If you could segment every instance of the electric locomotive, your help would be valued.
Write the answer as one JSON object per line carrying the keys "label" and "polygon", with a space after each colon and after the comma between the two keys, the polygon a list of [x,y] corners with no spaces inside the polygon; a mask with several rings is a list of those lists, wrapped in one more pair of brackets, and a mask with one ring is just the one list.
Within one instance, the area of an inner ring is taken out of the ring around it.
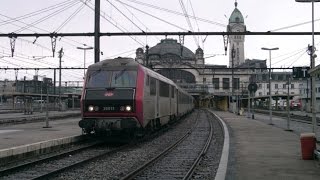
{"label": "electric locomotive", "polygon": [[82,118],[79,124],[85,134],[96,133],[98,134],[107,132],[111,133],[128,132],[140,134],[157,129],[166,124],[179,118],[187,113],[192,111],[194,107],[193,97],[184,91],[171,80],[143,66],[131,58],[120,58],[104,60],[89,66],[87,71],[81,99],[81,110]]}

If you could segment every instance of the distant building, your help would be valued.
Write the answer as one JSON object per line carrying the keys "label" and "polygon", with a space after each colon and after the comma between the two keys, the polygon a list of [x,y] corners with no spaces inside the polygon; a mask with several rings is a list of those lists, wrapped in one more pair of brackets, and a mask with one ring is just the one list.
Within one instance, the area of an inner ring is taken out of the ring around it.
{"label": "distant building", "polygon": [[[191,94],[196,98],[199,106],[213,106],[221,109],[235,112],[241,106],[247,106],[248,93],[248,87],[250,83],[256,83],[258,88],[254,95],[258,106],[268,107],[269,99],[269,88],[271,88],[271,95],[274,101],[285,102],[287,96],[298,98],[306,91],[305,81],[298,79],[291,79],[293,72],[272,72],[271,79],[271,86],[269,86],[269,70],[267,67],[266,60],[254,59],[245,59],[244,48],[244,43],[245,39],[244,35],[234,35],[229,37],[229,66],[225,65],[210,65],[204,64],[205,61],[203,49],[197,48],[194,52],[189,49],[174,39],[167,38],[162,40],[154,46],[143,49],[141,47],[136,50],[136,61],[150,68],[171,79]],[[228,32],[246,32],[246,27],[242,14],[238,8],[237,9],[237,1],[229,19],[229,23],[227,29]],[[320,86],[317,90],[320,97]],[[308,99],[304,94],[301,98]]]}
{"label": "distant building", "polygon": [[[244,61],[245,57],[244,50],[244,46],[245,36],[243,35],[233,35],[229,36],[229,66],[230,68],[239,66],[240,65],[245,62]],[[244,23],[244,19],[241,12],[240,11],[237,7],[237,2],[235,2],[235,8],[231,15],[229,19],[229,23],[227,27],[227,32],[244,32],[246,31],[246,27]]]}

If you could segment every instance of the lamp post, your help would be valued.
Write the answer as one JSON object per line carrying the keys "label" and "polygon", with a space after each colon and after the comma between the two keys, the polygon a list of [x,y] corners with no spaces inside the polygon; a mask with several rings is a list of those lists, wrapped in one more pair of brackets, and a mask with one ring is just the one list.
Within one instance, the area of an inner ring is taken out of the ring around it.
{"label": "lamp post", "polygon": [[[316,117],[316,108],[315,110],[316,102],[316,96],[315,92],[316,90],[315,77],[313,76],[311,76],[311,95],[312,119],[313,129],[313,133],[316,133],[317,122]],[[320,2],[320,0],[294,0],[297,2],[311,2],[312,4],[312,47],[310,48],[311,52],[310,50],[311,69],[314,68],[315,68],[315,56],[314,51],[315,53],[314,40],[314,2]]]}
{"label": "lamp post", "polygon": [[280,49],[278,47],[274,48],[267,48],[263,47],[260,49],[264,50],[268,50],[269,52],[269,113],[270,123],[268,124],[273,125],[272,118],[272,102],[271,87],[271,52],[272,50],[276,50]]}
{"label": "lamp post", "polygon": [[235,113],[234,110],[234,87],[235,89],[234,84],[235,86],[234,79],[234,64],[235,52],[236,54],[235,49],[233,44],[232,47],[231,53],[232,59],[232,79],[231,77],[232,81],[231,86],[232,90],[231,88],[232,94],[231,92],[232,97],[231,95],[232,99],[231,97],[232,103],[232,112]]}
{"label": "lamp post", "polygon": [[84,74],[83,78],[85,78],[85,74],[86,62],[86,50],[90,50],[94,48],[90,46],[87,46],[85,43],[84,45],[83,43],[84,47],[78,47],[76,48],[84,51]]}

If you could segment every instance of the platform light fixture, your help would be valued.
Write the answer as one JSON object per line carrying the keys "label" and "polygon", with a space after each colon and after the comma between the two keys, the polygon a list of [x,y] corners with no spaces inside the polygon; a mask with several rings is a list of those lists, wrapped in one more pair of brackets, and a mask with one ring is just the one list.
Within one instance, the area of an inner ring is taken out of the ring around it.
{"label": "platform light fixture", "polygon": [[272,125],[273,125],[272,118],[272,102],[271,87],[271,51],[274,50],[279,50],[279,48],[278,47],[274,48],[267,48],[263,47],[260,49],[264,50],[268,50],[269,52],[269,84],[268,82],[269,86],[269,114],[270,118],[269,116],[270,121],[269,124]]}
{"label": "platform light fixture", "polygon": [[85,74],[86,62],[86,51],[89,50],[93,49],[93,47],[89,46],[88,47],[85,43],[84,45],[83,43],[84,47],[78,47],[76,48],[84,51],[84,71],[83,80],[85,78]]}

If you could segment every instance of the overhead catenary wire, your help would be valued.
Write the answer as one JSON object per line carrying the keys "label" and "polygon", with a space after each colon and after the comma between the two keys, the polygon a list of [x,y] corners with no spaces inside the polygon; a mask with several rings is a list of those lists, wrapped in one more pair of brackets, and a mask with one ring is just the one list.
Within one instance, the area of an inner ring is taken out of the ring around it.
{"label": "overhead catenary wire", "polygon": [[[189,0],[189,1],[192,11],[193,16],[196,17],[195,13],[191,0]],[[196,20],[195,18],[194,20],[197,26],[198,30],[198,32],[200,32],[200,28],[198,22],[197,18]],[[198,47],[199,45],[199,40],[200,42],[199,38],[201,37],[201,41],[204,42],[202,36],[198,36]],[[204,48],[204,44],[202,48],[203,50]]]}
{"label": "overhead catenary wire", "polygon": [[135,10],[147,15],[152,17],[156,19],[172,26],[184,31],[187,31],[188,33],[188,30],[179,26],[175,24],[160,18],[156,16],[141,10],[128,4],[118,0],[119,2]]}
{"label": "overhead catenary wire", "polygon": [[26,26],[15,31],[15,33],[18,33],[23,31],[28,28],[33,26],[55,16],[60,13],[65,11],[66,10],[71,8],[75,5],[81,2],[76,1],[78,2],[73,3],[63,7],[62,8],[55,11],[41,18],[36,21],[35,21],[30,24],[29,24]]}
{"label": "overhead catenary wire", "polygon": [[[306,21],[308,22],[304,22],[293,25],[288,26],[276,29],[270,31],[273,32],[274,32],[283,30],[291,28],[296,27],[307,24],[312,23],[312,21]],[[315,19],[314,22],[319,21],[320,21],[320,17],[319,19]]]}
{"label": "overhead catenary wire", "polygon": [[[39,62],[38,63],[36,64],[32,62],[28,61],[29,62],[25,61],[26,59],[29,60],[31,59],[27,58],[26,58],[22,56],[16,56],[14,57],[6,57],[12,59],[13,59],[13,60],[22,62],[28,64],[26,65],[41,66],[46,67],[43,65],[39,64]],[[47,63],[43,62],[40,62],[41,63],[51,66],[54,66],[54,64]],[[9,53],[3,53],[3,54],[8,56],[9,55],[11,54]],[[24,60],[20,60],[23,59],[24,59]]]}
{"label": "overhead catenary wire", "polygon": [[[85,6],[84,4],[80,4],[80,5],[66,20],[53,32],[58,32],[69,22],[82,10]],[[89,0],[85,0],[87,1]]]}
{"label": "overhead catenary wire", "polygon": [[[176,11],[171,10],[164,8],[158,7],[153,5],[138,1],[134,0],[125,0],[128,1],[138,4],[149,7],[163,11],[178,15],[183,16],[184,16],[184,14]],[[187,15],[191,18],[196,19],[200,21],[208,23],[222,27],[227,27],[227,25],[220,23],[216,22],[201,18],[195,16]],[[120,2],[122,1],[120,0],[115,0]]]}
{"label": "overhead catenary wire", "polygon": [[[11,23],[9,24],[11,24],[18,27],[22,28],[24,26],[21,26],[14,23],[17,22],[21,23],[25,25],[29,25],[28,24],[20,20],[17,20]],[[79,45],[80,43],[81,45],[84,43],[76,41],[72,39],[67,38],[63,38],[69,41],[71,41]],[[34,26],[32,26],[32,27],[37,29],[41,31],[47,32],[51,32],[50,31]],[[15,19],[8,16],[1,14],[0,15],[1,16],[2,16],[11,20],[13,20]],[[74,44],[72,44],[66,41],[62,40],[64,42],[72,46],[77,46]],[[36,33],[38,31],[32,31]],[[34,44],[35,44],[35,42],[31,42]],[[29,27],[28,29],[30,30]],[[22,39],[17,39],[20,40]],[[38,43],[37,45],[39,45]]]}
{"label": "overhead catenary wire", "polygon": [[[194,30],[190,21],[187,11],[183,2],[183,0],[179,0],[180,5],[184,14],[188,25],[191,32],[194,32]],[[195,36],[193,36],[195,42],[198,47],[199,47],[199,43]]]}
{"label": "overhead catenary wire", "polygon": [[[0,52],[3,54],[8,58],[12,59],[16,62],[17,61],[21,61],[27,64],[28,65],[32,64],[37,67],[54,67],[58,65],[56,64],[55,64],[47,62],[39,61],[35,61],[37,64],[28,61],[28,62],[21,60],[20,59],[28,60],[35,60],[29,56],[22,54],[20,55],[18,54],[15,56],[16,58],[10,57],[8,57],[10,54],[10,52],[6,53],[4,52]],[[7,60],[8,64],[17,65],[13,63],[12,62],[11,64],[9,60],[8,62]],[[2,46],[0,46],[1,47],[4,49],[8,49]],[[79,75],[81,74],[79,71]],[[41,64],[38,63],[43,63]],[[18,59],[16,59],[18,58],[20,58]]]}
{"label": "overhead catenary wire", "polygon": [[[50,48],[48,48],[38,43],[30,41],[31,40],[27,40],[22,38],[17,38],[17,40],[22,41],[24,41],[31,44],[34,44],[46,50],[51,51],[53,50]],[[81,62],[78,60],[74,59],[71,57],[66,55],[65,57],[76,62]],[[69,40],[74,42],[78,44],[84,44],[79,42],[78,42],[68,38],[66,38],[64,39]],[[39,28],[35,26],[33,26],[33,27],[38,29],[42,31],[48,32],[50,32],[44,29],[40,28]],[[12,18],[2,14],[0,14],[0,16],[1,16],[5,17],[9,19],[14,19]],[[72,44],[63,40],[63,42],[64,42],[72,46],[77,46],[74,44]],[[14,22],[17,22],[27,25],[27,24],[19,20],[18,20]],[[19,27],[23,27],[21,26],[17,25],[14,23],[10,23],[12,24]],[[35,30],[34,32],[36,32]],[[38,38],[37,36],[36,38]],[[6,47],[5,49],[7,49]]]}
{"label": "overhead catenary wire", "polygon": [[24,19],[32,17],[45,12],[46,14],[47,12],[60,7],[63,6],[70,4],[71,4],[78,1],[79,0],[68,0],[45,8],[38,10],[34,12],[30,13],[17,17],[11,19],[6,21],[1,22],[0,25],[1,26],[18,21]]}
{"label": "overhead catenary wire", "polygon": [[[20,38],[16,40],[18,40],[25,41],[31,44],[31,43],[36,45],[40,46],[44,47],[43,46],[39,44],[34,41],[33,42],[31,41]],[[32,27],[45,32],[51,32],[44,29],[34,26]],[[79,44],[84,44],[79,42],[78,42],[74,40],[67,38],[63,38],[65,39],[73,42]],[[10,23],[13,25],[17,27],[23,28],[23,26],[18,25],[13,22],[14,23]],[[12,18],[2,14],[0,14],[0,16],[1,16],[5,17],[9,19],[14,19]],[[64,42],[72,46],[77,46],[74,44],[72,44],[66,41],[62,40]],[[27,24],[19,20],[16,21],[25,25],[27,25]],[[30,30],[34,32],[37,33],[37,31],[36,31]],[[51,51],[51,49],[47,48],[45,49],[47,49]],[[28,27],[29,31],[30,29]],[[3,33],[2,31],[1,33]],[[38,38],[37,36],[36,38]]]}
{"label": "overhead catenary wire", "polygon": [[[129,31],[125,29],[127,28],[121,27],[120,29],[120,27],[115,24],[117,23],[110,22],[112,21],[108,19],[103,15],[102,16],[102,12],[104,14],[107,14],[102,11],[100,11],[100,17],[101,17],[107,21],[122,32],[126,32],[125,31],[129,32]],[[129,35],[128,33],[129,37],[139,44],[143,46],[145,45],[143,44],[145,43],[141,42],[135,38],[130,35],[130,32]],[[92,11],[95,11],[93,7],[92,7],[87,4],[91,4],[93,6],[90,2],[85,4],[87,5],[85,6],[89,7]],[[111,17],[108,18],[112,19]]]}
{"label": "overhead catenary wire", "polygon": [[305,54],[303,52],[299,57],[288,66],[287,65],[288,69],[290,67],[297,61]]}
{"label": "overhead catenary wire", "polygon": [[[82,61],[73,58],[67,55],[65,55],[65,58],[69,59],[78,63]],[[38,46],[49,51],[51,51],[51,49],[39,44],[35,44]],[[17,39],[23,41],[24,41],[28,43],[33,43],[31,41],[20,38]],[[10,49],[2,46],[0,46],[1,47],[4,49],[6,49],[10,51]],[[25,56],[28,57],[30,56]],[[30,58],[25,58],[28,59]]]}
{"label": "overhead catenary wire", "polygon": [[[150,30],[137,16],[133,13],[132,12],[129,8],[124,5],[120,3],[128,12],[130,12],[131,15],[143,26],[144,26],[146,32],[149,32]],[[161,40],[156,36],[152,36],[155,38],[159,41]],[[146,37],[147,39],[147,36]],[[146,43],[147,45],[147,42]]]}
{"label": "overhead catenary wire", "polygon": [[105,0],[113,7],[121,14],[129,21],[137,28],[141,31],[144,32],[144,30],[143,30],[134,22],[118,8],[112,3],[108,0]]}
{"label": "overhead catenary wire", "polygon": [[129,51],[122,52],[112,55],[111,55],[106,58],[112,58],[119,57],[121,55],[129,53],[131,54],[131,53],[136,51],[136,49],[131,49],[133,50],[127,50]]}
{"label": "overhead catenary wire", "polygon": [[[46,66],[32,63],[30,63],[35,65],[34,66],[38,67],[36,68],[31,68],[23,67],[21,63],[19,64],[14,63],[10,61],[6,60],[2,58],[0,58],[0,60],[6,62],[7,64],[11,64],[17,67],[20,67],[20,69],[28,70],[37,69],[58,69],[58,67],[52,68],[52,66],[49,67],[51,68],[46,68]],[[65,73],[70,75],[66,76],[68,79],[70,76],[76,78],[81,79],[81,74],[83,74],[78,71],[76,71],[73,73],[65,72]],[[10,59],[14,59],[15,61],[13,62],[20,62],[28,64],[31,64],[29,63],[31,62],[27,62],[23,60],[16,58],[9,57]],[[64,67],[72,70],[80,69],[84,69],[82,68],[74,68],[70,67],[72,68]],[[3,69],[13,69],[9,67],[5,68]],[[43,66],[41,67],[38,66]],[[74,74],[79,74],[77,75]]]}
{"label": "overhead catenary wire", "polygon": [[[288,60],[288,59],[293,57],[301,53],[304,53],[305,51],[305,49],[298,51],[291,55],[283,59],[277,61],[273,63],[272,62],[272,67],[274,65],[282,62]],[[272,58],[275,59],[277,58]]]}

